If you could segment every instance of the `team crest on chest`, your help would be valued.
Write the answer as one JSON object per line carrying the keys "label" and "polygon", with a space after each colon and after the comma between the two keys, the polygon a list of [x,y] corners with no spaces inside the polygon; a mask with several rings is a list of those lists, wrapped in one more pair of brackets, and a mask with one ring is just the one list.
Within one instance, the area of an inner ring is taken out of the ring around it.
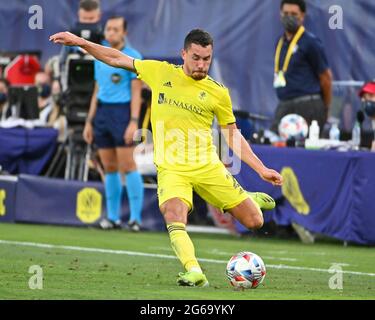
{"label": "team crest on chest", "polygon": [[201,91],[198,96],[198,98],[202,101],[206,99],[207,95],[208,94],[204,91]]}

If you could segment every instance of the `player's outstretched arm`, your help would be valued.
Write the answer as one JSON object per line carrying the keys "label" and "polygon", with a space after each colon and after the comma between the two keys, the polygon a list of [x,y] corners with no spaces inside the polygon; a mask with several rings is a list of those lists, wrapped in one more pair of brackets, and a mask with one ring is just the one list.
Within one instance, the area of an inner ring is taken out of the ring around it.
{"label": "player's outstretched arm", "polygon": [[262,162],[255,154],[251,148],[249,144],[237,128],[236,124],[231,124],[226,126],[222,126],[222,131],[226,141],[228,145],[238,157],[256,171],[262,179],[275,185],[281,186],[283,182],[282,176],[276,171],[272,169],[267,168]]}
{"label": "player's outstretched arm", "polygon": [[100,45],[94,43],[77,36],[69,32],[60,32],[50,36],[49,40],[53,42],[58,44],[62,44],[68,46],[79,46],[97,59],[103,61],[103,62],[112,66],[126,69],[130,71],[135,72],[133,64],[134,59],[124,54],[118,50]]}

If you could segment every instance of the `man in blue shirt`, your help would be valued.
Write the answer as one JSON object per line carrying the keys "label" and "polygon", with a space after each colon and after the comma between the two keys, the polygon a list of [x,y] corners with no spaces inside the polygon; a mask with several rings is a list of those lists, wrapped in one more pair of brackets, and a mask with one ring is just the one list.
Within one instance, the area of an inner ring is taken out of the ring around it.
{"label": "man in blue shirt", "polygon": [[[89,145],[94,141],[98,148],[100,158],[105,170],[105,187],[108,218],[101,221],[100,226],[104,229],[111,229],[121,226],[120,214],[122,193],[122,177],[125,173],[126,188],[129,201],[130,213],[129,227],[134,231],[139,231],[141,222],[141,214],[144,190],[142,178],[136,167],[133,155],[134,149],[133,136],[138,127],[138,123],[141,104],[141,95],[142,83],[133,73],[121,68],[114,68],[96,59],[95,64],[95,78],[96,82],[88,116],[83,134],[85,140]],[[123,17],[112,17],[107,22],[105,28],[105,38],[109,46],[137,59],[142,59],[140,53],[128,46],[125,42],[125,38],[127,31],[127,23]]]}
{"label": "man in blue shirt", "polygon": [[288,114],[295,113],[303,116],[310,126],[312,120],[317,120],[320,127],[322,129],[326,121],[332,98],[332,74],[329,68],[327,60],[322,43],[318,38],[304,28],[303,24],[306,11],[306,4],[304,0],[282,0],[280,8],[281,10],[281,21],[285,28],[285,32],[278,42],[275,54],[275,65],[274,86],[280,102],[276,110],[272,130],[277,132],[278,125],[282,117]]}

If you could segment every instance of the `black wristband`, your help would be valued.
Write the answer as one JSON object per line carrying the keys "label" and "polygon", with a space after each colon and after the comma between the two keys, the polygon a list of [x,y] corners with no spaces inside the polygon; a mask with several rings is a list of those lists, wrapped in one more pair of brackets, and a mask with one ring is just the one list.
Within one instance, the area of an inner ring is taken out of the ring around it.
{"label": "black wristband", "polygon": [[135,117],[131,117],[130,121],[137,122],[138,124],[139,118]]}

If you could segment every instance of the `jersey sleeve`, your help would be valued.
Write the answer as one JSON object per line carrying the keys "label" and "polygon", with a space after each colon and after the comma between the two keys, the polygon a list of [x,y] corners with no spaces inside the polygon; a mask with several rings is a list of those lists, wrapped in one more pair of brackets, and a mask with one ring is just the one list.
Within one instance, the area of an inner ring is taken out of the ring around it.
{"label": "jersey sleeve", "polygon": [[[134,59],[141,60],[143,59],[143,57],[138,51],[134,50],[131,55]],[[137,75],[135,73],[131,72],[130,75],[130,79],[132,80],[137,79]]]}
{"label": "jersey sleeve", "polygon": [[235,115],[234,117],[231,100],[229,93],[227,88],[223,90],[223,95],[216,107],[215,112],[219,125],[223,126],[234,123],[236,122]]}
{"label": "jersey sleeve", "polygon": [[99,62],[98,60],[94,60],[94,80],[97,81],[98,81],[99,66]]}
{"label": "jersey sleeve", "polygon": [[148,85],[149,85],[152,90],[153,86],[157,84],[159,80],[160,70],[162,68],[163,64],[162,62],[155,60],[144,60],[134,59],[134,67],[135,69],[139,79],[143,81]]}

